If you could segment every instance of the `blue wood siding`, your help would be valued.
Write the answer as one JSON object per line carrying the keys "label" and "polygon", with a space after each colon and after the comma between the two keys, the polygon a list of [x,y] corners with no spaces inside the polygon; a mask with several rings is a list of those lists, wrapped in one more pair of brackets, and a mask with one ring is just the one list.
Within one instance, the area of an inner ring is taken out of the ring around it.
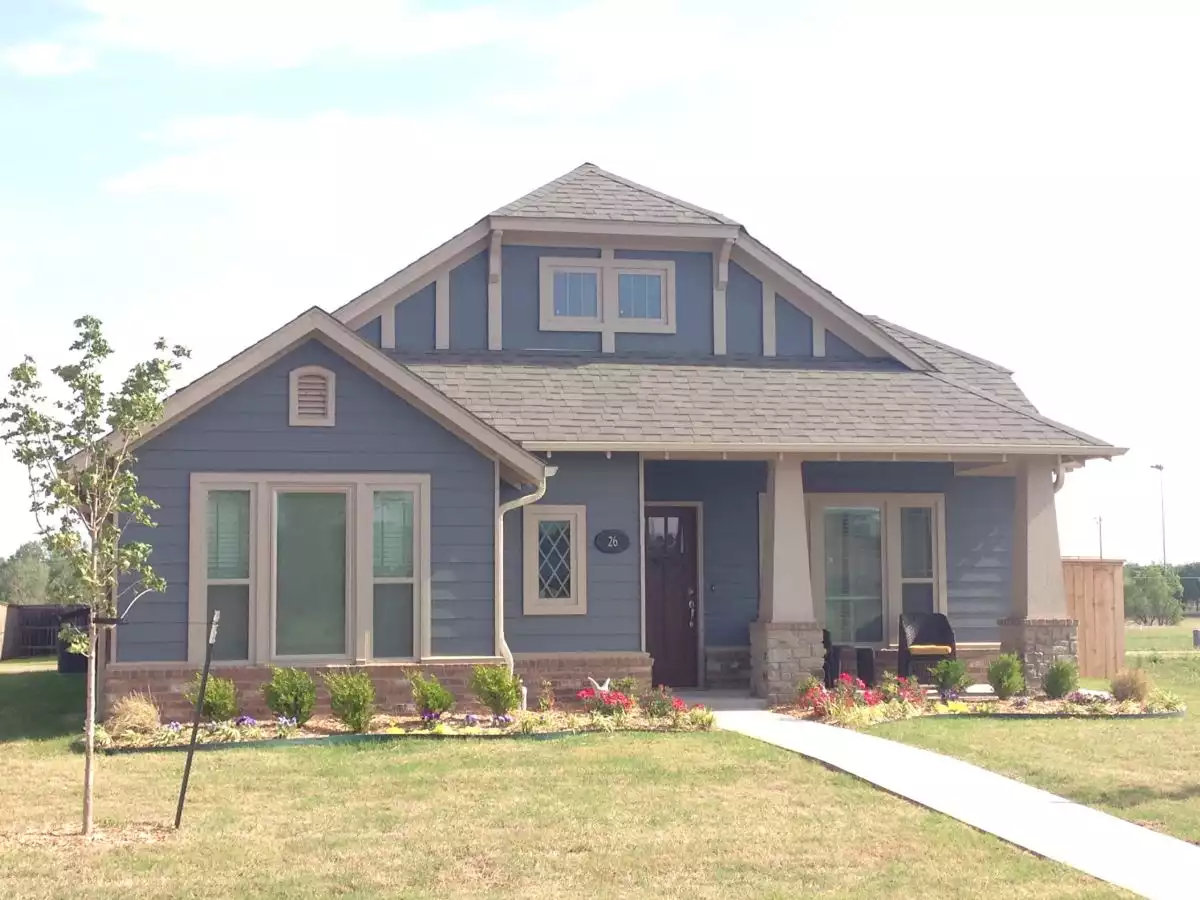
{"label": "blue wood siding", "polygon": [[953,464],[947,463],[860,462],[829,462],[816,461],[803,463],[805,492],[820,493],[941,493],[946,491],[954,476]]}
{"label": "blue wood siding", "polygon": [[835,334],[827,331],[826,336],[826,358],[834,360],[860,360],[865,358],[863,354],[856,350]]}
{"label": "blue wood siding", "polygon": [[813,323],[811,318],[790,302],[776,294],[776,356],[783,358],[811,358],[813,354]]}
{"label": "blue wood siding", "polygon": [[395,313],[395,345],[397,350],[418,351],[432,350],[435,345],[435,284],[431,283],[396,305]]}
{"label": "blue wood siding", "polygon": [[757,618],[759,594],[759,575],[758,496],[765,489],[766,465],[760,462],[650,461],[645,462],[645,502],[700,501],[703,505],[703,575],[705,646],[744,646],[749,644],[749,624]]}
{"label": "blue wood siding", "polygon": [[[378,472],[431,474],[432,604],[432,649],[435,654],[493,654],[494,464],[322,344],[311,340],[139,448],[137,470],[143,492],[162,506],[154,515],[159,528],[132,530],[131,539],[147,539],[154,547],[152,563],[169,584],[165,593],[140,600],[118,636],[119,661],[182,660],[186,658],[189,475],[193,472]],[[313,364],[325,366],[337,373],[337,426],[330,428],[292,428],[288,426],[288,372],[294,367]]]}
{"label": "blue wood siding", "polygon": [[735,263],[729,263],[729,279],[726,291],[726,349],[728,355],[761,355],[763,351],[762,341],[763,309],[761,281],[756,279]]}
{"label": "blue wood siding", "polygon": [[486,350],[488,346],[488,311],[487,298],[488,258],[486,250],[473,257],[452,270],[450,277],[450,348],[456,350]]}
{"label": "blue wood siding", "polygon": [[[602,454],[555,454],[550,462],[559,469],[549,480],[544,505],[586,505],[588,533],[586,537],[588,592],[586,615],[548,616],[523,616],[522,510],[511,511],[505,519],[505,633],[512,652],[633,651],[641,649],[640,524],[638,501],[638,458],[636,454],[614,454],[610,460]],[[631,547],[620,554],[603,554],[592,544],[595,533],[607,529],[620,529],[630,535]],[[511,499],[515,492],[504,489],[502,499]]]}
{"label": "blue wood siding", "polygon": [[541,256],[561,257],[600,258],[599,249],[563,248],[507,245],[502,247],[502,342],[505,350],[528,349],[570,350],[601,352],[601,336],[597,331],[588,333],[541,331],[539,307],[539,269]]}
{"label": "blue wood siding", "polygon": [[357,330],[358,335],[374,346],[381,347],[381,318],[377,317],[364,325]]}
{"label": "blue wood siding", "polygon": [[1011,609],[1012,561],[1015,507],[1015,479],[1002,477],[956,477],[951,480],[946,493],[948,612],[957,640],[961,642],[999,641],[997,620],[1008,615]]}

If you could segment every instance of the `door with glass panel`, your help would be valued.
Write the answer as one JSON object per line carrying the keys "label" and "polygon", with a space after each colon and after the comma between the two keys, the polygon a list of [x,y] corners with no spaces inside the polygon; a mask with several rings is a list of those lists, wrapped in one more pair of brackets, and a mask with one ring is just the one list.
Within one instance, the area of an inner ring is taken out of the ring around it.
{"label": "door with glass panel", "polygon": [[826,608],[825,612],[826,626],[835,644],[879,643],[885,639],[885,612],[883,538],[883,511],[882,506],[831,506],[823,511],[824,568]]}
{"label": "door with glass panel", "polygon": [[347,655],[348,627],[348,520],[349,492],[343,489],[326,491],[285,489],[275,491],[274,580],[274,657],[343,657]]}

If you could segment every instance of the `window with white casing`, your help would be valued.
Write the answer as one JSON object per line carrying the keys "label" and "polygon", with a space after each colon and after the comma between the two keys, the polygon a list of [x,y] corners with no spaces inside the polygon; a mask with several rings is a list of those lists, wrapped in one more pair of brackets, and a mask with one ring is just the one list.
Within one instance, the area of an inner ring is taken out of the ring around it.
{"label": "window with white casing", "polygon": [[940,494],[816,494],[809,498],[809,533],[814,599],[835,644],[881,645],[898,643],[898,619],[902,613],[947,612],[944,496]]}
{"label": "window with white casing", "polygon": [[609,250],[600,259],[541,257],[540,262],[540,328],[549,331],[599,331],[606,337],[605,348],[611,349],[612,336],[618,333],[674,333],[676,329],[675,269],[673,260],[614,258]]}
{"label": "window with white casing", "polygon": [[289,375],[289,425],[294,426],[331,427],[335,425],[336,376],[334,372],[319,366],[305,366],[291,371]]}
{"label": "window with white casing", "polygon": [[585,506],[553,506],[533,505],[523,508],[523,577],[524,597],[523,610],[525,615],[586,615],[587,587],[586,558],[587,527]]}
{"label": "window with white casing", "polygon": [[230,662],[409,660],[429,655],[430,479],[425,474],[193,473],[191,477],[188,622],[188,659],[202,663],[208,627],[215,609],[222,612],[213,659]]}

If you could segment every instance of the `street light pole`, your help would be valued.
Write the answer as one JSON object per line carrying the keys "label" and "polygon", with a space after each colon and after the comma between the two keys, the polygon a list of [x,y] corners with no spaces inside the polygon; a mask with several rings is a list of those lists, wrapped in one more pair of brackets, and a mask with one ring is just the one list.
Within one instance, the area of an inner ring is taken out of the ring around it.
{"label": "street light pole", "polygon": [[1163,567],[1166,568],[1167,564],[1167,559],[1165,525],[1165,503],[1164,464],[1153,464],[1151,468],[1157,470],[1160,476],[1160,505],[1161,527],[1162,551]]}

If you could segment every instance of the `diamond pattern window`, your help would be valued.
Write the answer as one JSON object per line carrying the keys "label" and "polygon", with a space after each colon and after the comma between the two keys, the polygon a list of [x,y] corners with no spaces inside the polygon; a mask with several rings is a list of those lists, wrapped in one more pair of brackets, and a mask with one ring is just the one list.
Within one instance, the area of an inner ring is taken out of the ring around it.
{"label": "diamond pattern window", "polygon": [[586,613],[586,508],[582,506],[551,506],[533,505],[524,509],[523,537],[524,551],[524,611],[526,615],[577,615]]}

